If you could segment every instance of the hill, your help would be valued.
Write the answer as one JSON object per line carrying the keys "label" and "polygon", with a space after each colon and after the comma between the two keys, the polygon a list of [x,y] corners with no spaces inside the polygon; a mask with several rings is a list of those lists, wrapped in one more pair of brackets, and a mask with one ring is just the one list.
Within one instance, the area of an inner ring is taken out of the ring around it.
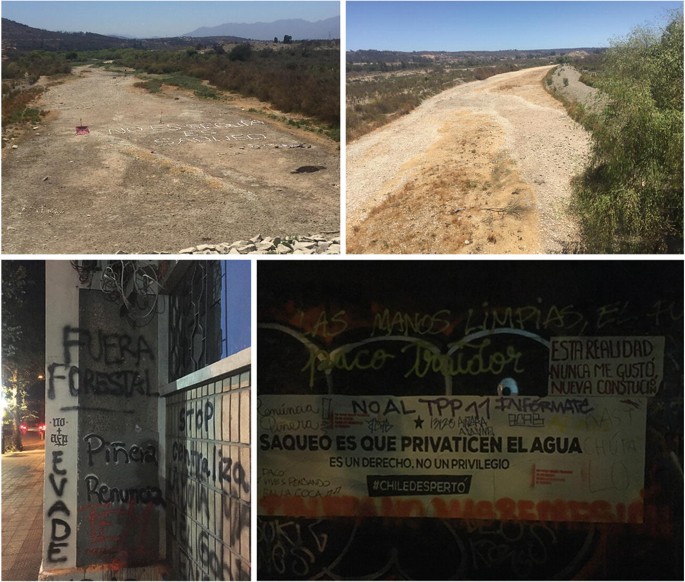
{"label": "hill", "polygon": [[2,17],[2,46],[3,50],[84,50],[106,48],[125,48],[131,46],[132,40],[106,36],[93,33],[73,33],[49,31],[28,26]]}
{"label": "hill", "polygon": [[[153,38],[149,39],[135,39],[103,35],[87,32],[81,32],[75,33],[51,31],[31,27],[2,17],[2,51],[29,51],[34,50],[57,51],[76,51],[127,48],[156,49],[191,46],[197,43],[197,39],[185,37]],[[203,42],[213,41],[232,42],[245,42],[246,38],[221,36],[221,38],[202,38]]]}
{"label": "hill", "polygon": [[603,48],[560,48],[556,49],[505,50],[491,51],[457,51],[453,52],[441,51],[420,51],[410,52],[375,50],[357,50],[348,51],[346,55],[346,61],[351,64],[376,63],[382,62],[389,63],[429,63],[433,62],[454,63],[472,63],[487,61],[534,59],[550,57],[570,57],[587,56],[605,51]]}
{"label": "hill", "polygon": [[211,27],[201,27],[183,36],[194,37],[221,36],[236,36],[259,40],[272,40],[276,38],[282,39],[284,35],[289,35],[296,40],[307,40],[336,39],[340,38],[340,17],[334,17],[320,21],[312,22],[301,19],[288,19],[271,22],[245,23],[227,23]]}

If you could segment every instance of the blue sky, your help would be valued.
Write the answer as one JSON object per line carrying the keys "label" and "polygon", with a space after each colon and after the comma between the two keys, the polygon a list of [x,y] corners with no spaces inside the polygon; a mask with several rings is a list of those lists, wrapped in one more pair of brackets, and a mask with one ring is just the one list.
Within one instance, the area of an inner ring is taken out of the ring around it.
{"label": "blue sky", "polygon": [[373,49],[406,51],[437,50],[449,51],[564,48],[609,46],[610,40],[625,36],[638,25],[649,24],[660,26],[664,24],[669,10],[682,7],[682,2],[585,1],[581,2],[552,1],[542,2],[495,2],[485,1],[463,2],[388,2],[347,1],[347,50]]}
{"label": "blue sky", "polygon": [[90,32],[142,37],[173,36],[190,32],[202,26],[214,26],[230,22],[235,23],[270,22],[282,19],[300,18],[310,21],[316,21],[340,15],[339,1],[215,1],[148,1],[144,2],[128,1],[123,2],[95,1],[64,2],[47,0],[38,2],[24,1],[2,1],[2,16],[29,26],[55,31]]}

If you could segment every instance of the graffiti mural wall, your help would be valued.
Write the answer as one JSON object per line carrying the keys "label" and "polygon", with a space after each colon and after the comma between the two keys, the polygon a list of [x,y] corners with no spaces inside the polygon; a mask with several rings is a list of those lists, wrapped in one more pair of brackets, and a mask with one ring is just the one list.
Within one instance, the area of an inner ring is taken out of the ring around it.
{"label": "graffiti mural wall", "polygon": [[258,270],[258,374],[257,429],[258,577],[264,579],[352,578],[409,579],[679,578],[682,573],[682,375],[683,283],[682,262],[566,262],[341,261],[261,263]]}
{"label": "graffiti mural wall", "polygon": [[250,442],[251,364],[250,333],[251,263],[229,264],[216,261],[50,261],[46,263],[46,427],[42,579],[57,580],[90,579],[104,580],[127,579],[245,580],[250,578],[250,521],[251,515]]}
{"label": "graffiti mural wall", "polygon": [[79,419],[79,509],[78,544],[80,549],[79,566],[119,561],[133,568],[163,560],[159,533],[164,518],[165,502],[159,479],[159,431],[157,419],[158,395],[157,371],[158,359],[156,317],[151,318],[143,326],[133,327],[119,313],[119,306],[109,301],[101,293],[82,290],[80,301],[80,328],[65,328],[65,351],[79,348],[78,397]]}
{"label": "graffiti mural wall", "polygon": [[166,399],[167,453],[167,522],[169,557],[173,569],[182,580],[250,580],[250,394],[251,378],[248,352],[247,362],[230,373],[189,389],[175,391]]}
{"label": "graffiti mural wall", "polygon": [[65,263],[47,266],[50,279],[69,278],[73,297],[63,294],[61,299],[72,304],[63,313],[67,320],[58,323],[58,314],[49,314],[47,339],[49,346],[60,343],[61,349],[47,362],[46,439],[47,458],[53,459],[46,477],[46,500],[49,504],[46,517],[50,521],[44,559],[44,570],[111,564],[114,569],[148,566],[164,560],[159,533],[164,520],[165,502],[159,479],[158,381],[157,318],[151,316],[141,326],[134,326],[120,315],[120,306],[106,299],[103,293],[87,289],[74,289],[75,272]]}

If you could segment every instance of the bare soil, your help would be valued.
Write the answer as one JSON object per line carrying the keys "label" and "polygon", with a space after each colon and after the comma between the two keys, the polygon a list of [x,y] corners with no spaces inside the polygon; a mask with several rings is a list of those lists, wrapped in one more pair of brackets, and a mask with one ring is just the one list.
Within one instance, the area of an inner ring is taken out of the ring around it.
{"label": "bare soil", "polygon": [[[268,108],[256,100],[228,97],[217,100],[200,99],[188,91],[165,86],[161,94],[152,94],[133,86],[137,78],[99,69],[79,67],[64,83],[49,87],[37,105],[50,112],[37,129],[28,131],[2,150],[2,250],[6,253],[137,253],[174,252],[203,243],[214,244],[266,235],[294,235],[339,231],[339,145],[330,139],[271,120]],[[89,134],[77,135],[76,126],[88,126]],[[321,168],[315,171],[295,172],[303,166]]]}
{"label": "bare soil", "polygon": [[590,151],[590,136],[582,127],[569,118],[562,105],[545,91],[541,82],[550,67],[546,66],[494,76],[486,80],[460,85],[430,99],[408,115],[349,144],[347,150],[347,250],[351,253],[560,253],[574,247],[577,240],[577,225],[569,211],[571,178],[582,170]]}

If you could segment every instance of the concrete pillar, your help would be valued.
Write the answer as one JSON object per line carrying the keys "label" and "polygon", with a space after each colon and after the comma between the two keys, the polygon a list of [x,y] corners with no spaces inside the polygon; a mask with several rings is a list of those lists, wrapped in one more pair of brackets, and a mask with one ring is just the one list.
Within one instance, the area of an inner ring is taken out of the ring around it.
{"label": "concrete pillar", "polygon": [[67,261],[46,261],[46,450],[44,543],[41,579],[73,579],[77,575],[93,579],[162,579],[164,551],[165,503],[160,485],[159,458],[158,330],[156,316],[140,325],[126,318],[120,302],[110,300],[95,283],[79,284],[78,275]]}
{"label": "concrete pillar", "polygon": [[45,516],[41,575],[50,576],[51,572],[73,568],[76,564],[77,501],[77,464],[78,410],[70,405],[77,399],[68,392],[69,372],[72,367],[79,369],[79,351],[64,350],[63,331],[70,326],[78,323],[79,291],[78,280],[67,261],[47,261],[45,274],[46,284],[46,392],[45,419],[46,423],[44,504]]}

